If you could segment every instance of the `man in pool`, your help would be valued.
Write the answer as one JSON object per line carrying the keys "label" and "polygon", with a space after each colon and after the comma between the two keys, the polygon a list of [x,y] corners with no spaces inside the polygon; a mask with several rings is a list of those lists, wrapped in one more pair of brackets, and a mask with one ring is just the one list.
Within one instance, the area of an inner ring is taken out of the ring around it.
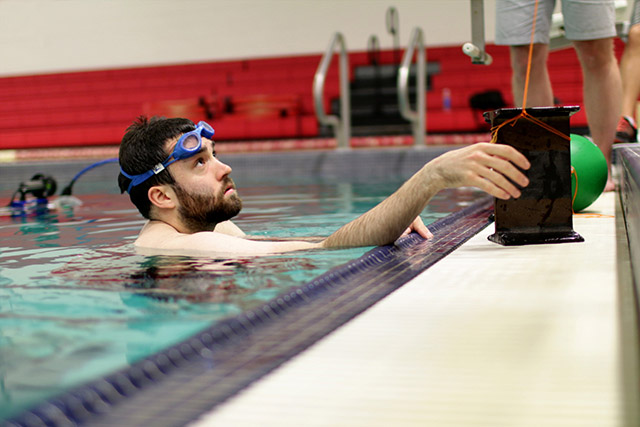
{"label": "man in pool", "polygon": [[525,157],[510,146],[484,143],[474,144],[461,149],[450,151],[427,163],[388,198],[364,214],[340,228],[328,237],[320,241],[300,239],[283,241],[269,241],[252,239],[229,220],[240,212],[242,203],[230,175],[232,168],[217,159],[212,138],[214,131],[205,121],[196,125],[188,119],[145,118],[141,117],[129,127],[122,140],[119,152],[121,172],[118,179],[121,192],[126,191],[142,215],[149,220],[142,229],[135,243],[136,247],[145,251],[179,253],[219,253],[243,255],[263,255],[310,249],[388,245],[412,230],[429,239],[431,234],[419,216],[431,198],[442,189],[466,186],[475,186],[496,197],[503,199],[520,197],[519,187],[528,186],[528,178],[521,172],[531,166]]}

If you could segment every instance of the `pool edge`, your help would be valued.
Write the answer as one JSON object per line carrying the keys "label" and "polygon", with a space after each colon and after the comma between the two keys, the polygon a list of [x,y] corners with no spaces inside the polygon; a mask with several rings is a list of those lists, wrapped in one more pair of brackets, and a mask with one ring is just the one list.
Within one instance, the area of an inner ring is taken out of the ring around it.
{"label": "pool edge", "polygon": [[[492,209],[491,197],[485,199],[437,221],[430,226],[434,232],[435,238],[428,242],[416,235],[411,235],[398,241],[396,245],[375,248],[362,256],[329,271],[306,284],[288,291],[268,302],[259,308],[229,319],[165,350],[142,360],[126,368],[57,396],[7,421],[8,425],[32,425],[44,422],[50,425],[73,423],[84,423],[106,425],[148,425],[152,420],[156,426],[161,419],[171,426],[193,420],[283,363],[362,312],[450,253],[490,223],[488,217]],[[325,300],[334,305],[349,309],[309,335],[309,328],[304,329],[306,336],[295,339],[284,336],[280,338],[290,341],[287,350],[277,346],[265,352],[259,336],[267,328],[283,334],[282,327],[275,324],[280,320],[300,326],[301,319],[290,317],[297,312],[311,326],[316,326],[328,316],[316,312],[317,319],[310,319],[305,307],[314,304],[326,307]],[[254,365],[252,374],[238,378],[237,371],[247,371],[247,364]],[[173,395],[179,387],[183,397],[157,404]],[[268,359],[268,363],[256,366],[255,359]],[[363,299],[358,292],[367,289],[367,298]],[[241,351],[248,352],[246,360],[239,356]],[[194,392],[189,397],[185,386]],[[256,354],[252,345],[262,349]],[[382,281],[383,272],[390,277]]]}

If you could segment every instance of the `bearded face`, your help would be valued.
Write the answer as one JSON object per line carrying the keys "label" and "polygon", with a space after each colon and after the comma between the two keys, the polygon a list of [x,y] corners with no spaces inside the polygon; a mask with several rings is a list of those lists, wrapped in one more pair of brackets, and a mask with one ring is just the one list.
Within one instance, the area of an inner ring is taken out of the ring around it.
{"label": "bearded face", "polygon": [[217,224],[228,220],[237,215],[240,211],[242,207],[242,201],[236,191],[228,192],[231,194],[226,194],[230,188],[236,189],[232,178],[226,177],[222,183],[219,190],[214,193],[202,193],[192,192],[182,187],[178,183],[174,184],[174,190],[178,198],[180,204],[178,212],[183,222],[188,229],[192,233],[203,231],[213,231]]}

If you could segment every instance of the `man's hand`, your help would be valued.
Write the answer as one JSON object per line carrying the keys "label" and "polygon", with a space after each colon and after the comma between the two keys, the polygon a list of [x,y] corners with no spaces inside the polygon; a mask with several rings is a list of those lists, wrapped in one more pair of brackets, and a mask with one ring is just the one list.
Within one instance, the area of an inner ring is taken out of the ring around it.
{"label": "man's hand", "polygon": [[410,226],[406,229],[402,235],[403,236],[407,235],[414,231],[427,240],[432,238],[433,235],[424,224],[421,218],[417,216]]}
{"label": "man's hand", "polygon": [[518,168],[525,170],[529,168],[530,164],[526,157],[512,147],[504,144],[478,143],[464,148],[448,152],[433,160],[431,164],[437,177],[441,180],[440,185],[444,188],[451,188],[465,186],[474,186],[495,197],[502,199],[517,198],[521,193],[514,183],[524,188],[530,182],[527,178]]}

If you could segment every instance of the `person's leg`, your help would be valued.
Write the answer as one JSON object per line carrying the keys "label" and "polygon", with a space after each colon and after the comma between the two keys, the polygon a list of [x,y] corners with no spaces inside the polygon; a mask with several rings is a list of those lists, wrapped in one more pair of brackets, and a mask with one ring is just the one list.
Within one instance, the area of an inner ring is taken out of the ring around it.
{"label": "person's leg", "polygon": [[640,0],[635,0],[630,18],[630,27],[628,35],[628,39],[620,62],[623,90],[623,95],[622,114],[633,119],[640,119],[640,117],[636,117],[636,108],[640,91]]}
{"label": "person's leg", "polygon": [[630,142],[637,141],[637,125],[636,108],[640,91],[640,80],[638,76],[640,73],[640,0],[635,0],[632,13],[630,18],[630,29],[628,34],[627,41],[620,63],[622,82],[623,95],[622,102],[622,116],[618,123],[615,142]]}
{"label": "person's leg", "polygon": [[[512,73],[512,91],[515,105],[521,108],[526,78],[526,74],[535,6],[535,0],[496,0],[496,28],[495,41],[497,45],[510,45],[510,50]],[[540,0],[538,5],[531,73],[526,107],[537,106],[548,106],[553,104],[553,96],[547,68],[548,47],[551,18],[555,5],[555,0]]]}
{"label": "person's leg", "polygon": [[[614,53],[612,38],[594,40],[574,41],[574,45],[583,70],[583,88],[585,109],[592,139],[602,149],[610,168],[612,146],[616,131],[616,127],[621,113],[622,83],[618,66]],[[614,184],[610,177],[605,190],[609,191],[614,189]]]}
{"label": "person's leg", "polygon": [[[547,61],[549,49],[547,44],[534,44],[529,82],[529,87],[527,93],[527,105],[524,107],[549,106],[553,105],[553,95],[552,88],[547,67]],[[512,74],[512,89],[515,106],[522,107],[528,62],[529,46],[510,46]]]}
{"label": "person's leg", "polygon": [[620,65],[622,80],[623,95],[622,114],[635,119],[637,101],[640,94],[640,24],[631,27],[628,37],[628,41],[621,59]]}
{"label": "person's leg", "polygon": [[[617,61],[614,55],[613,40],[616,35],[615,20],[615,2],[611,0],[590,1],[584,0],[562,0],[566,38],[573,41],[583,71],[583,83],[584,105],[592,139],[600,148],[604,154],[610,168],[612,145],[615,137],[617,124],[620,117],[622,96],[621,79]],[[610,175],[605,190],[610,191],[615,187]]]}

